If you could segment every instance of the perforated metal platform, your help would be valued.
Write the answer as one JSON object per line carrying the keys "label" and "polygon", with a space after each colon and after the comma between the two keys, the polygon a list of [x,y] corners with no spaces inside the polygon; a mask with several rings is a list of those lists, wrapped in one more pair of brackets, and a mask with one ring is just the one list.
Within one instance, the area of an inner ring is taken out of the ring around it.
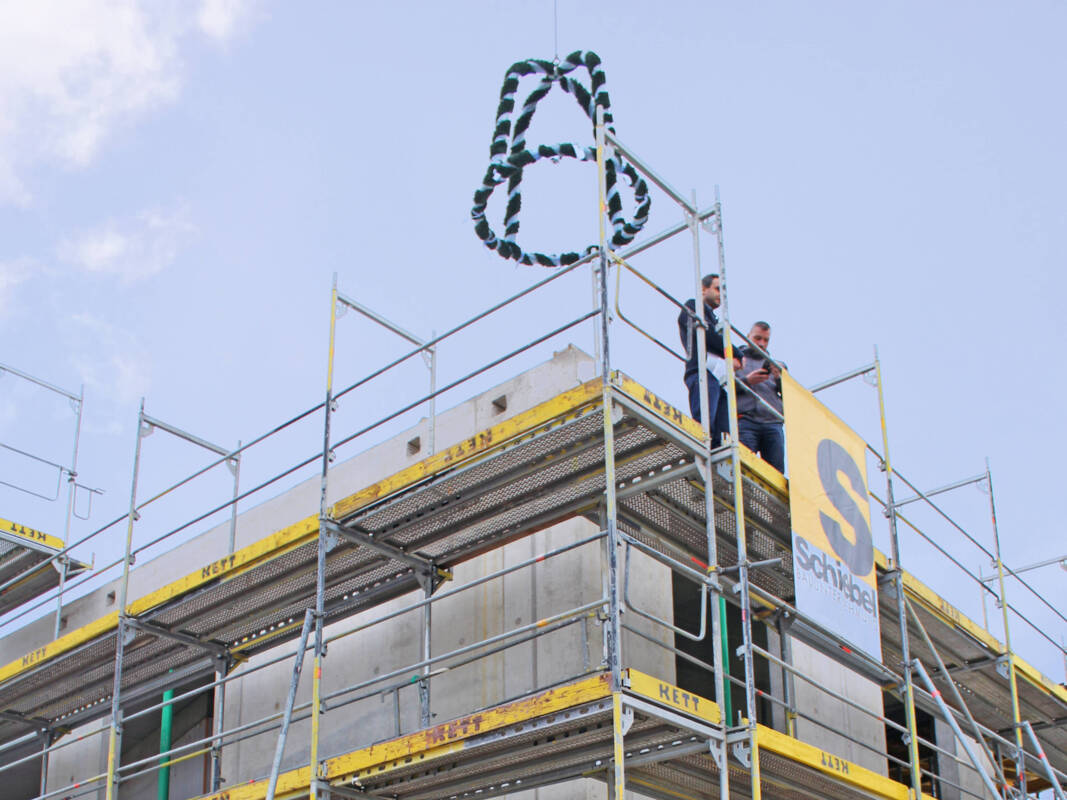
{"label": "perforated metal platform", "polygon": [[[613,698],[607,674],[602,674],[490,709],[412,734],[325,759],[322,780],[344,795],[413,800],[463,800],[492,797],[584,777],[606,780],[613,757]],[[718,733],[719,709],[712,701],[686,693],[670,683],[627,669],[627,686],[618,694],[627,725],[623,742],[628,787],[644,795],[668,800],[719,797],[719,767],[708,753]],[[878,774],[760,726],[762,790],[770,798],[785,800],[833,798],[837,800],[907,800],[907,788]],[[309,770],[305,767],[280,774],[277,797],[298,798],[308,796]],[[266,794],[266,778],[229,787],[203,800],[262,800]],[[750,796],[750,775],[735,753],[729,764],[732,797]]]}
{"label": "perforated metal platform", "polygon": [[[908,573],[904,573],[905,591],[976,721],[1010,739],[1014,738],[1011,692],[1004,645]],[[1041,739],[1051,764],[1061,771],[1067,771],[1067,689],[1044,676],[1015,655],[1016,674],[1021,717],[1030,721]],[[900,637],[895,586],[891,581],[880,585],[879,593],[883,656],[887,664],[900,663]],[[909,641],[913,657],[921,658],[933,680],[943,685],[944,679],[918,628],[909,615]],[[943,689],[943,697],[951,705],[956,705],[951,691]]]}
{"label": "perforated metal platform", "polygon": [[[331,512],[342,528],[376,544],[366,547],[340,535],[329,542],[325,605],[330,622],[420,588],[424,575],[439,575],[454,564],[577,514],[594,514],[604,491],[602,387],[596,379],[502,423],[336,503]],[[167,673],[187,679],[215,671],[221,657],[246,657],[297,635],[305,608],[314,604],[318,519],[309,517],[229,556],[207,563],[193,573],[130,604],[126,612],[140,627],[128,633],[122,683],[124,700],[156,692]],[[691,466],[700,449],[696,424],[620,375],[614,388],[616,473],[620,484],[639,487],[624,506],[642,521],[631,529],[657,547],[705,558],[702,488],[692,476],[656,485],[648,479]],[[113,677],[117,612],[65,636],[0,669],[0,711],[61,729],[108,713]],[[784,553],[780,539],[789,535],[783,501],[749,475],[746,488],[748,509],[762,528],[753,534],[754,558]],[[723,504],[717,518],[725,563],[734,558],[730,508]],[[767,588],[781,592],[791,580],[789,559],[780,574],[766,573]],[[730,483],[717,477],[714,490],[723,503],[730,503]],[[0,742],[26,729],[0,722]]]}
{"label": "perforated metal platform", "polygon": [[[48,562],[50,558],[64,548],[63,542],[55,537],[24,525],[0,518],[0,585],[4,584],[25,572],[33,570],[0,592],[0,615],[6,614],[31,599],[40,596],[59,585],[62,566],[58,559]],[[88,566],[72,559],[67,562],[67,578],[75,577],[86,570]]]}

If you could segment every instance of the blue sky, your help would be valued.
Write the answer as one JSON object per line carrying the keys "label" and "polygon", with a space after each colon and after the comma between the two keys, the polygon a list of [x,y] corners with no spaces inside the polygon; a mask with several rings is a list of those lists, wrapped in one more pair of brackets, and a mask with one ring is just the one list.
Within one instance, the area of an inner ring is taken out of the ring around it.
{"label": "blue sky", "polygon": [[[353,3],[292,4],[227,0],[186,3],[101,2],[6,4],[0,8],[0,361],[86,394],[80,479],[107,492],[73,531],[83,535],[127,508],[137,405],[144,395],[149,413],[225,445],[248,439],[321,400],[324,390],[328,292],[335,271],[342,290],[423,336],[448,327],[547,273],[502,261],[477,241],[469,219],[471,196],[485,170],[497,94],[509,63],[554,56],[553,2]],[[867,362],[878,345],[886,376],[889,425],[895,465],[927,488],[980,472],[990,457],[1006,559],[1017,566],[1067,552],[1056,507],[1066,426],[1060,408],[1063,323],[1067,114],[1062,104],[1067,11],[1058,3],[663,3],[559,1],[558,53],[592,49],[603,58],[620,138],[677,186],[707,204],[721,187],[732,316],[739,327],[763,317],[774,325],[772,347],[808,385]],[[547,251],[580,249],[595,240],[595,177],[588,163],[533,166],[524,183],[523,244]],[[450,380],[589,309],[589,276],[584,273],[441,348],[441,381]],[[58,460],[68,458],[71,409],[36,388],[0,377],[0,441]],[[337,382],[353,381],[404,348],[365,321],[349,316],[339,322]],[[425,370],[416,362],[342,406],[339,423],[351,431],[422,390]],[[678,403],[684,399],[678,369],[618,323],[617,366]],[[590,126],[569,97],[556,93],[543,102],[527,141],[591,143]],[[142,492],[157,491],[206,459],[157,435],[147,440]],[[929,559],[927,547],[905,537],[905,562],[980,619],[977,590]],[[691,295],[691,254],[682,240],[634,262],[683,298]],[[260,463],[249,457],[243,479],[263,478],[320,446],[317,419],[280,440]],[[880,437],[874,391],[859,383],[827,393],[826,401],[873,443]],[[0,485],[0,515],[61,533],[64,509]],[[440,400],[447,406],[550,355],[569,341],[591,350],[588,325]],[[672,310],[633,283],[623,282],[624,310],[673,342]],[[972,487],[944,503],[979,539],[991,545],[988,498]],[[5,453],[0,478],[47,491],[55,477]],[[917,511],[915,517],[975,570],[989,565],[947,528]],[[1018,634],[1032,660],[1061,680],[1061,658],[1031,635]],[[1063,609],[1065,574],[1053,566],[1031,574],[1032,582]],[[162,515],[146,515],[138,536],[167,531],[189,508],[178,501]],[[122,547],[117,528],[83,548],[103,564]],[[198,503],[225,499],[228,479],[220,472],[194,491]],[[1065,628],[1015,588],[1013,597],[1057,638]],[[681,218],[663,195],[654,196],[650,231]]]}

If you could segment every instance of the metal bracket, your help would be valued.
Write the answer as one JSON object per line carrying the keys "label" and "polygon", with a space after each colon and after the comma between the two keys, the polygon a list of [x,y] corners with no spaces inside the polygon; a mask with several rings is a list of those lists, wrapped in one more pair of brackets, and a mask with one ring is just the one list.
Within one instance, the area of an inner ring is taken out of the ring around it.
{"label": "metal bracket", "polygon": [[130,638],[124,639],[124,644],[129,644],[138,631],[161,638],[167,639],[191,646],[203,649],[219,658],[225,658],[229,657],[229,651],[224,645],[211,641],[204,641],[193,635],[170,630],[162,626],[136,619],[126,618],[127,631],[125,635]]}
{"label": "metal bracket", "polygon": [[724,764],[724,743],[714,739],[709,739],[707,743],[708,745],[708,752],[717,766],[720,772],[727,767]]}
{"label": "metal bracket", "polygon": [[1007,660],[1007,656],[1002,656],[996,660],[996,664],[995,668],[997,673],[1002,677],[1009,680],[1010,675],[1009,666]]}
{"label": "metal bracket", "polygon": [[329,553],[336,549],[341,543],[341,537],[335,533],[328,531],[325,535],[324,539],[326,552]]}
{"label": "metal bracket", "polygon": [[731,745],[731,750],[735,758],[746,768],[751,768],[751,747],[747,740],[735,742]]}
{"label": "metal bracket", "polygon": [[331,519],[324,518],[320,521],[326,530],[356,545],[365,546],[378,552],[394,560],[407,564],[415,569],[418,573],[432,575],[437,572],[436,566],[430,559],[410,553],[397,546],[378,540],[372,532],[353,524],[342,525]]}
{"label": "metal bracket", "polygon": [[30,717],[11,711],[0,711],[0,720],[14,723],[23,724],[35,728],[39,730],[50,731],[51,720],[38,717]]}
{"label": "metal bracket", "polygon": [[366,800],[375,796],[361,791],[354,788],[334,785],[322,780],[315,780],[316,788],[330,796],[334,796],[354,800]]}
{"label": "metal bracket", "polygon": [[621,731],[623,736],[626,736],[631,728],[634,720],[634,709],[628,706],[622,709],[621,716]]}

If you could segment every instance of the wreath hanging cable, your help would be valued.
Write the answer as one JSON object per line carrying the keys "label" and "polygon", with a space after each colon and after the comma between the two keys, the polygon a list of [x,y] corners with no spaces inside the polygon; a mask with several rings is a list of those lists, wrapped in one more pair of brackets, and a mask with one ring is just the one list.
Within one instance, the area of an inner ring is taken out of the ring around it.
{"label": "wreath hanging cable", "polygon": [[[582,252],[565,252],[551,255],[523,250],[516,241],[520,226],[519,215],[522,204],[520,189],[524,168],[546,157],[556,161],[562,157],[596,162],[596,147],[580,147],[571,143],[538,146],[535,153],[527,148],[525,138],[538,102],[545,97],[556,83],[573,97],[595,126],[597,108],[604,108],[604,124],[614,134],[609,96],[605,88],[606,79],[599,56],[590,51],[576,51],[558,63],[537,59],[516,62],[508,70],[501,90],[490,154],[490,162],[481,186],[474,194],[474,204],[471,213],[476,233],[486,246],[501,256],[523,264],[553,267],[571,264],[598,248],[591,244]],[[613,150],[605,159],[605,176],[607,209],[612,230],[612,245],[619,246],[630,243],[647,222],[651,204],[647,184],[632,165]],[[493,191],[506,180],[508,192],[503,237],[497,237],[484,214]],[[541,81],[526,99],[513,127],[512,118],[520,77],[541,74]],[[631,221],[624,216],[618,185],[620,173],[634,192],[635,213]],[[590,89],[570,74],[580,67],[585,67],[590,77]]]}

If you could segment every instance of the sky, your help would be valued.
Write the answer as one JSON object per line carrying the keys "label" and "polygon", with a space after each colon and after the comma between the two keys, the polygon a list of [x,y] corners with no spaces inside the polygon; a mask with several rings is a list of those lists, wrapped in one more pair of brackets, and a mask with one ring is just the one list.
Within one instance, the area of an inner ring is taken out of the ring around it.
{"label": "sky", "polygon": [[[139,402],[149,414],[225,447],[245,442],[320,402],[325,392],[329,293],[334,272],[343,292],[421,336],[441,332],[550,273],[504,261],[481,245],[470,222],[471,198],[485,172],[500,82],[512,62],[590,49],[602,58],[620,140],[701,207],[722,196],[730,319],[744,330],[757,318],[773,324],[772,349],[807,386],[881,357],[893,465],[918,486],[931,488],[992,469],[1004,560],[1015,568],[1067,553],[1057,505],[1066,422],[1060,409],[1067,240],[1064,79],[1067,9],[1055,2],[660,4],[532,0],[432,3],[42,1],[0,4],[0,361],[85,397],[77,480],[102,495],[79,490],[71,540],[120,518],[127,510]],[[591,307],[590,273],[583,269],[439,346],[442,385],[578,317]],[[586,162],[530,166],[523,182],[522,244],[533,251],[581,250],[596,240],[596,170]],[[74,416],[68,401],[9,374],[0,375],[0,442],[57,463],[70,463]],[[67,496],[56,485],[56,469],[3,449],[0,458],[0,515],[63,536]],[[425,392],[427,370],[415,359],[341,401],[336,429],[352,432]],[[336,382],[345,386],[407,350],[403,342],[352,313],[338,320]],[[613,326],[613,365],[683,406],[680,367],[618,319]],[[144,513],[135,540],[146,542],[229,497],[231,477],[218,469]],[[244,460],[241,485],[252,486],[321,448],[321,415],[294,425]],[[209,454],[159,433],[145,439],[138,497],[148,497],[212,460]],[[904,565],[980,621],[979,589],[907,530],[902,535]],[[592,144],[591,125],[572,99],[557,89],[541,103],[527,142]],[[570,342],[591,353],[594,336],[586,322],[441,397],[446,408],[547,358]],[[681,299],[693,295],[691,243],[683,236],[636,258],[633,265]],[[881,450],[876,392],[859,380],[820,396]],[[618,300],[625,314],[673,344],[673,308],[634,279],[623,279]],[[989,495],[972,485],[944,497],[944,509],[992,550]],[[907,514],[972,572],[990,573],[989,560],[934,513],[915,506]],[[1015,649],[1056,680],[1064,679],[1063,656],[1031,629],[1012,623]],[[1055,640],[1067,636],[1067,624],[1011,582],[1008,598]],[[75,552],[101,567],[121,554],[124,527],[112,526]],[[1067,605],[1067,574],[1051,565],[1026,576],[1062,612]],[[656,191],[647,233],[682,220],[676,205]],[[417,421],[420,409],[359,439],[342,458]],[[316,472],[313,465],[271,485],[257,502]],[[702,266],[715,267],[714,239],[703,237]],[[488,212],[499,230],[504,207],[496,195]],[[185,529],[178,538],[203,531],[217,516]],[[871,464],[872,489],[884,480]]]}

